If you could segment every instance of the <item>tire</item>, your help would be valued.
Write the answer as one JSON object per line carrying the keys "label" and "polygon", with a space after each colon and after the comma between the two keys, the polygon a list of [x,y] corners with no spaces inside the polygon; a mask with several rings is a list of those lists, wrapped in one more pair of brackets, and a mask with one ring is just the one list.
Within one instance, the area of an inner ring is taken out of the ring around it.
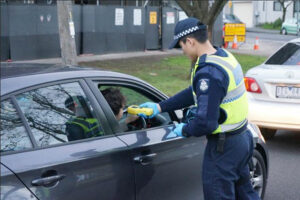
{"label": "tire", "polygon": [[277,130],[275,129],[261,128],[260,129],[260,130],[262,134],[266,140],[272,139],[275,135]]}
{"label": "tire", "polygon": [[250,181],[254,189],[258,194],[261,199],[263,199],[265,192],[267,180],[267,177],[266,164],[261,154],[256,150],[254,150],[251,162],[253,163],[249,164],[250,172]]}
{"label": "tire", "polygon": [[285,28],[283,28],[281,32],[283,35],[287,35],[287,32]]}

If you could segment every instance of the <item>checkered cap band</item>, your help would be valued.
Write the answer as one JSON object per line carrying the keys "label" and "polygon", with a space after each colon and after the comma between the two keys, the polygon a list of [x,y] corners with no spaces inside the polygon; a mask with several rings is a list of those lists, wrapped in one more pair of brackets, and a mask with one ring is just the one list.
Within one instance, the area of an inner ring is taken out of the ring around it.
{"label": "checkered cap band", "polygon": [[174,36],[174,40],[176,40],[185,36],[200,29],[200,27],[199,26],[195,26],[190,28],[186,30],[185,30],[178,34]]}

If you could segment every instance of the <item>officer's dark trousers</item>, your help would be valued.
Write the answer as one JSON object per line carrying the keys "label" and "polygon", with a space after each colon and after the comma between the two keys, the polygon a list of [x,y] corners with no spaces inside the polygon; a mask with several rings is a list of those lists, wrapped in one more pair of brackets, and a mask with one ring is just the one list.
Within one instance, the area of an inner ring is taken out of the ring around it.
{"label": "officer's dark trousers", "polygon": [[[217,152],[217,148],[218,138],[208,138],[208,141],[205,153],[203,164],[203,188],[204,192],[205,200],[255,200],[260,199],[256,192],[254,191],[249,179],[249,171],[248,162],[252,156],[253,150],[253,145],[252,134],[247,129],[244,133],[232,136],[226,138],[226,140],[223,153]],[[241,182],[243,184],[236,184]],[[237,180],[243,180],[242,182]]]}

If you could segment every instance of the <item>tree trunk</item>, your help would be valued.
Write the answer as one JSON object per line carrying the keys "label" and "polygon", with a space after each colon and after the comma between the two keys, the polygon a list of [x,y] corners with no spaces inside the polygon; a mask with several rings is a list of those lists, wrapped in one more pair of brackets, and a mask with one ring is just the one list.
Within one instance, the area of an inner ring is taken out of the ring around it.
{"label": "tree trunk", "polygon": [[77,65],[77,57],[75,39],[75,34],[74,23],[72,17],[72,1],[70,0],[58,0],[57,3],[58,24],[59,30],[60,45],[61,51],[62,63],[65,65]]}
{"label": "tree trunk", "polygon": [[285,21],[286,13],[287,8],[285,7],[283,7],[283,12],[282,19],[282,23]]}

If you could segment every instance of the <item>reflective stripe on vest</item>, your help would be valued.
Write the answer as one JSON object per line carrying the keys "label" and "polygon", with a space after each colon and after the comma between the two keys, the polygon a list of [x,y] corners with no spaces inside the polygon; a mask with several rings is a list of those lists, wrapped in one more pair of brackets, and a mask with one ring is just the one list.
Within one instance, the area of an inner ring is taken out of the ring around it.
{"label": "reflective stripe on vest", "polygon": [[[228,56],[226,57],[222,57],[214,55],[207,55],[205,63],[210,64],[217,67],[220,67],[226,71],[228,75],[229,79],[229,83],[226,95],[222,101],[219,108],[224,110],[227,116],[227,117],[224,123],[219,125],[217,129],[212,133],[214,134],[222,132],[226,132],[235,130],[243,126],[247,122],[246,118],[248,113],[248,102],[246,94],[246,91],[243,79],[243,74],[241,66],[231,53],[225,50]],[[199,58],[198,58],[191,77],[191,82],[193,90],[193,94],[196,107],[197,105],[197,97],[194,91],[193,84],[193,80],[199,65]]]}
{"label": "reflective stripe on vest", "polygon": [[92,137],[103,135],[103,132],[102,132],[98,122],[97,119],[92,118],[88,118],[76,117],[70,122],[67,123],[79,125],[84,130],[84,134],[87,138]]}

